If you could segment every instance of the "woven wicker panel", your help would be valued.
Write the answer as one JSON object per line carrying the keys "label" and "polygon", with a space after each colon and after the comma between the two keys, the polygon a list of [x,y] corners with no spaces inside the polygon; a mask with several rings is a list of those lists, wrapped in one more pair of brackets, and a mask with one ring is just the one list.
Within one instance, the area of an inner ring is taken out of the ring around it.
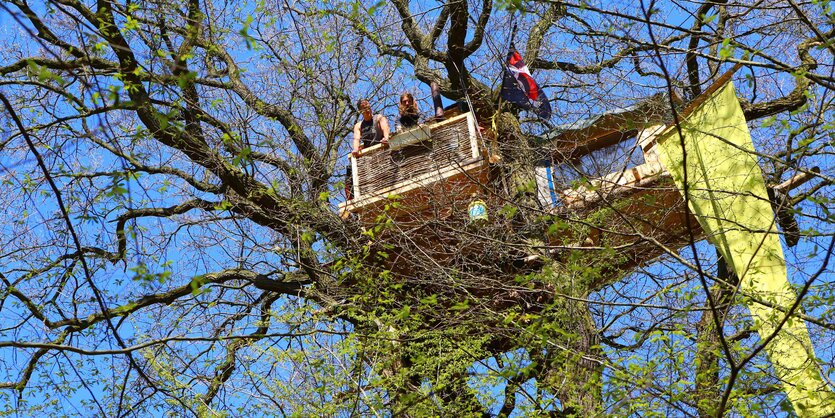
{"label": "woven wicker panel", "polygon": [[472,153],[469,134],[468,119],[463,118],[454,122],[432,128],[432,140],[405,147],[395,151],[384,149],[358,158],[357,165],[360,195],[366,196],[401,185],[420,175],[443,169],[452,166],[456,166],[461,162],[472,158]]}

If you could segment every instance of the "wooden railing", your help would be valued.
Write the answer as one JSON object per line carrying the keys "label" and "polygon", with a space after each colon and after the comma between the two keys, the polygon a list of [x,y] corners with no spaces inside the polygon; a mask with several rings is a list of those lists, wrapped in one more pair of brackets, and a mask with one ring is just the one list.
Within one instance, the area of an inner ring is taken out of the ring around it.
{"label": "wooden railing", "polygon": [[437,123],[422,125],[416,128],[393,135],[388,146],[376,145],[361,151],[357,157],[350,156],[353,179],[352,199],[344,204],[342,209],[351,211],[379,200],[390,194],[399,194],[446,178],[454,174],[466,171],[468,166],[484,160],[482,150],[479,144],[477,127],[472,113],[468,112]]}

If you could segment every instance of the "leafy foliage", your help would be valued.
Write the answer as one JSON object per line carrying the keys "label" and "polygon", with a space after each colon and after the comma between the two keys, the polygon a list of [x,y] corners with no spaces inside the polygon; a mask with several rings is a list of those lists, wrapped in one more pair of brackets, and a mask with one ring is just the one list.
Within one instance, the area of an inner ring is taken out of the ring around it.
{"label": "leafy foliage", "polygon": [[[629,168],[629,153],[576,159],[551,139],[552,128],[661,96],[666,115],[696,96],[736,62],[744,65],[734,78],[768,183],[774,186],[804,172],[811,179],[788,196],[786,210],[799,221],[800,244],[789,252],[789,274],[803,301],[790,320],[809,324],[823,376],[833,378],[833,285],[830,262],[833,245],[833,14],[830,2],[504,1],[359,1],[285,2],[49,1],[39,4],[15,0],[0,3],[3,44],[0,55],[2,217],[0,221],[0,415],[250,416],[259,414],[293,416],[784,416],[792,414],[734,281],[708,244],[685,238],[668,247],[652,237],[667,230],[659,220],[675,209],[651,192],[630,201],[603,198],[593,207],[548,209],[538,201],[533,166],[550,158],[563,175],[552,178],[558,188],[604,195],[606,185],[594,180]],[[467,223],[466,210],[441,197],[405,222],[406,198],[393,196],[370,223],[337,214],[359,97],[391,119],[402,91],[413,91],[424,109],[432,108],[425,84],[435,82],[446,99],[468,101],[500,161],[493,166],[489,188],[490,222]],[[538,121],[499,100],[500,60],[514,41],[558,113],[554,121]],[[638,262],[630,256],[635,249],[652,256]]]}

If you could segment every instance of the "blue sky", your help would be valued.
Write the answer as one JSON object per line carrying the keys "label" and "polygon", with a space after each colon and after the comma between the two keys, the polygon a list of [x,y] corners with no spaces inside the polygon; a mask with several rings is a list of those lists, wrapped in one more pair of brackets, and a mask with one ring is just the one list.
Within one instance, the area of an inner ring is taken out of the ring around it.
{"label": "blue sky", "polygon": [[[194,214],[187,214],[172,221],[158,219],[137,223],[137,227],[171,232],[171,243],[156,242],[156,237],[143,231],[128,240],[130,248],[138,252],[124,264],[110,267],[103,262],[95,275],[105,292],[113,296],[131,294],[135,296],[171,286],[173,282],[156,283],[153,275],[138,278],[134,268],[144,263],[154,275],[174,271],[173,280],[179,283],[195,275],[235,265],[241,259],[248,259],[244,264],[258,268],[292,270],[292,254],[274,254],[270,252],[273,244],[285,239],[264,228],[227,220],[212,221],[204,226],[197,223],[208,219]],[[49,382],[65,380],[77,390],[59,398],[60,409],[84,415],[97,409],[83,404],[96,397],[100,402],[113,401],[108,385],[113,384],[124,366],[123,360],[97,356],[79,372],[90,387],[78,386],[79,379],[67,365],[82,358],[71,354],[67,363],[54,363],[38,370],[26,395],[30,405],[46,399],[56,388]],[[78,217],[80,206],[73,206],[73,223],[81,232],[86,243],[107,243],[113,236],[116,211],[152,202],[161,207],[181,202],[183,197],[176,192],[191,189],[185,184],[166,185],[159,180],[145,176],[120,182],[127,191],[123,196],[96,208],[103,217],[93,222]],[[588,89],[569,92],[564,88],[549,89],[556,113],[555,122],[570,121],[640,99],[646,93],[659,90],[660,84],[644,87],[639,97],[630,97],[621,91],[609,100],[590,103]],[[10,219],[19,216],[21,207],[27,206],[29,215],[18,228],[30,228],[44,242],[56,241],[71,247],[66,237],[59,234],[46,221],[54,217],[57,208],[53,196],[40,194],[42,188],[25,195],[27,201],[4,207],[4,217]],[[396,97],[405,89],[417,92],[424,112],[431,111],[427,87],[414,78],[407,64],[400,69],[392,68],[396,82],[386,86],[376,97],[376,105],[394,122]],[[801,283],[824,257],[823,249],[829,236],[816,239],[803,239],[797,248],[787,252],[789,275],[795,283]],[[63,137],[46,139],[52,146],[75,150],[76,160],[91,170],[124,170],[123,163],[82,142]],[[487,63],[479,67],[480,77],[491,84],[498,81],[501,71],[498,60],[504,57],[507,39],[490,31],[483,51],[473,61]],[[160,316],[142,315],[121,325],[120,332],[124,338],[140,337],[140,333],[155,334],[155,323],[175,320],[189,312],[178,308]],[[18,190],[24,182],[20,179],[34,167],[33,160],[22,152],[4,152],[0,157],[0,167],[13,182],[7,186]],[[655,274],[674,278],[684,270],[668,268],[664,260],[634,274],[615,287],[636,298],[646,289],[638,283]],[[16,378],[16,370],[6,375],[3,367],[21,368],[28,359],[26,352],[1,349],[0,381]],[[19,333],[1,332],[0,340],[52,338],[33,321]],[[92,120],[102,131],[114,129],[114,136],[128,135],[134,120]],[[145,150],[150,158],[168,161],[175,167],[187,167],[178,155],[162,147],[147,146]],[[217,289],[194,298],[204,304],[209,304],[224,291],[240,301],[254,297],[246,290]],[[25,317],[26,309],[8,301],[0,309],[4,323],[13,323]],[[581,83],[590,79],[575,80],[565,74],[540,72],[534,76],[544,84]],[[75,341],[76,345],[103,348],[116,348],[114,341],[92,334]],[[216,318],[203,318],[205,328],[189,323],[180,324],[172,331],[182,335],[197,335],[206,331]],[[778,124],[773,127],[754,130],[756,144],[767,143],[773,135],[786,136]],[[245,49],[242,38],[235,53],[236,57],[255,66],[260,62],[256,51]],[[16,22],[0,11],[0,26],[4,37],[12,36]],[[808,156],[804,166],[831,167],[830,156]],[[818,281],[822,295],[830,294],[831,274],[828,270]],[[693,282],[674,291],[685,296],[699,295],[700,288]],[[806,213],[820,215],[825,205],[806,202],[800,208]],[[90,182],[105,191],[113,185],[114,177],[103,177]],[[372,87],[366,80],[351,86],[351,94],[367,93]],[[285,313],[297,307],[291,299],[282,299],[277,306],[278,311]],[[3,235],[8,243],[21,231],[4,223]],[[801,217],[801,230],[821,227],[814,218]],[[185,356],[196,354],[202,346],[182,344],[178,347]],[[610,88],[614,91],[617,85],[600,82],[591,92],[603,95]],[[644,309],[626,318],[632,321],[643,315],[660,315],[659,310]],[[219,110],[232,112],[240,103],[230,100],[221,102]],[[224,306],[208,311],[222,316],[234,313],[234,306]],[[665,17],[667,22],[686,21],[688,16],[673,12]],[[822,358],[833,359],[832,348],[823,344],[818,353]],[[712,259],[710,246],[701,242],[697,247],[708,260]],[[615,297],[610,289],[591,296],[608,301]],[[493,23],[496,29],[507,28],[509,18],[501,17]],[[807,312],[811,315],[823,314],[828,308],[822,303]],[[0,394],[11,408],[17,405],[9,391]],[[488,361],[486,365],[474,367],[474,371],[486,373],[496,365]],[[415,9],[434,9],[436,2],[414,4]],[[661,346],[660,342],[649,346],[639,353],[650,358],[652,348]],[[80,270],[67,267],[73,280],[81,280]],[[2,126],[3,140],[14,134],[14,129]],[[785,116],[791,127],[801,123],[799,117]],[[87,376],[90,370],[100,370],[106,378]],[[91,296],[82,292],[68,296],[56,291],[61,298]],[[492,390],[498,401],[503,385],[499,383]],[[62,162],[44,148],[45,155],[56,164]],[[741,82],[740,94],[749,97],[750,90]],[[88,303],[82,314],[95,312],[95,306]],[[246,3],[240,11],[244,17],[253,6]],[[251,321],[240,326],[238,333],[251,329]],[[526,39],[523,31],[517,35],[517,46]],[[680,295],[661,294],[656,302],[665,303],[663,298]],[[609,317],[621,312],[613,307],[605,315]],[[557,50],[570,46],[570,37],[566,35],[566,46],[556,46]],[[219,356],[220,348],[214,347],[208,353]],[[287,332],[287,327],[278,324],[274,330]],[[821,340],[830,340],[830,333],[821,333]],[[203,389],[200,383],[194,383],[194,389]],[[37,256],[49,255],[50,251],[42,251]],[[371,69],[374,57],[370,56],[368,65]],[[59,179],[60,185],[66,185],[67,179]],[[243,396],[232,401],[244,403]],[[264,172],[265,180],[274,173]],[[347,154],[347,142],[341,147]],[[6,57],[0,65],[8,64]]]}

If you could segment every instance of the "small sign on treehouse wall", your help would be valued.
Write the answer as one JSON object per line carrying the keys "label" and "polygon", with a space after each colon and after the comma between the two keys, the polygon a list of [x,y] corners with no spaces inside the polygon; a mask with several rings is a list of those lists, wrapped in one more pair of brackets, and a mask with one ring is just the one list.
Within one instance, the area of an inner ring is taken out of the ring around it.
{"label": "small sign on treehouse wall", "polygon": [[486,205],[481,199],[477,199],[472,201],[469,205],[468,210],[469,217],[471,222],[486,221],[489,219]]}

